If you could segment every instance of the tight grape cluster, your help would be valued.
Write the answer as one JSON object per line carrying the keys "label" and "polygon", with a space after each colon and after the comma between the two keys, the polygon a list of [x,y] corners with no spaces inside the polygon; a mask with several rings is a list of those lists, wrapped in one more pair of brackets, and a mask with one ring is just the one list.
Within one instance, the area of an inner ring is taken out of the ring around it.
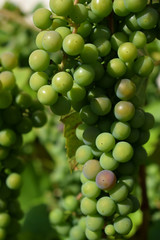
{"label": "tight grape cluster", "polygon": [[[153,41],[158,36],[159,28],[159,12],[160,4],[148,4],[148,0],[78,0],[50,0],[50,9],[40,8],[34,12],[33,19],[35,26],[41,30],[36,37],[36,44],[38,49],[31,53],[29,60],[30,67],[35,71],[31,77],[29,83],[32,89],[37,92],[38,99],[43,105],[48,105],[53,113],[60,116],[67,114],[72,110],[78,112],[83,122],[76,129],[76,135],[82,144],[77,150],[75,156],[77,162],[84,167],[81,176],[82,187],[81,191],[83,196],[80,207],[82,212],[86,217],[85,237],[90,240],[98,240],[105,236],[114,239],[127,235],[132,230],[132,221],[128,215],[139,208],[139,201],[133,193],[139,166],[145,163],[147,154],[143,146],[149,139],[150,135],[149,130],[154,126],[154,117],[149,113],[144,111],[141,106],[141,97],[139,87],[142,81],[148,77],[155,67],[152,59],[147,53],[145,48],[146,44]],[[84,236],[75,237],[68,238],[83,240]]]}
{"label": "tight grape cluster", "polygon": [[23,162],[20,156],[20,149],[23,142],[22,135],[31,131],[32,127],[39,127],[45,124],[47,120],[46,116],[43,110],[43,106],[38,102],[33,100],[30,95],[24,92],[19,89],[16,83],[16,79],[12,71],[17,65],[17,58],[13,53],[9,52],[4,52],[0,57],[0,127],[0,240],[17,240],[16,236],[20,228],[19,220],[23,217],[23,213],[20,206],[18,199],[22,182],[21,175],[23,168]]}

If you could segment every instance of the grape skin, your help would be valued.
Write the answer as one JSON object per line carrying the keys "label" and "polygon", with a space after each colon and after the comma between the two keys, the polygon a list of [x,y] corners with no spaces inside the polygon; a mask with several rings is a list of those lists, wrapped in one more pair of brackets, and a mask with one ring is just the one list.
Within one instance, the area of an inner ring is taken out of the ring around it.
{"label": "grape skin", "polygon": [[115,175],[112,171],[108,170],[103,170],[99,172],[96,177],[96,183],[99,188],[103,190],[109,190],[113,188],[116,183],[116,179],[117,180]]}

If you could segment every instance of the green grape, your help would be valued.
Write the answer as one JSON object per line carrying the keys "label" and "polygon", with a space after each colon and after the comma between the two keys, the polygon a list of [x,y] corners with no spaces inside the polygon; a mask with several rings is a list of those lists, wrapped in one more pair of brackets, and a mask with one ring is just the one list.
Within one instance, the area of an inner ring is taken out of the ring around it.
{"label": "green grape", "polygon": [[97,158],[99,158],[102,154],[102,152],[94,146],[91,146],[93,155]]}
{"label": "green grape", "polygon": [[81,65],[75,69],[73,76],[74,79],[76,83],[80,85],[81,86],[86,86],[90,85],[93,81],[95,76],[95,74],[94,70],[92,66],[85,64],[83,64]]}
{"label": "green grape", "polygon": [[118,58],[114,58],[110,60],[107,65],[107,71],[110,76],[117,78],[117,77],[121,77],[125,74],[126,70],[126,66],[124,62],[120,59]]}
{"label": "green grape", "polygon": [[103,18],[96,15],[93,11],[89,10],[88,11],[88,16],[87,20],[91,23],[97,23],[101,22]]}
{"label": "green grape", "polygon": [[132,128],[130,134],[126,140],[127,142],[128,140],[128,142],[133,144],[133,143],[137,142],[138,139],[140,134],[139,130],[135,128]]}
{"label": "green grape", "polygon": [[54,88],[56,92],[61,93],[65,93],[70,90],[71,90],[73,83],[73,79],[71,75],[69,73],[62,71],[63,72],[59,72],[54,75],[52,79],[52,87]]}
{"label": "green grape", "polygon": [[97,88],[92,88],[88,93],[88,99],[90,102],[96,98],[99,97],[104,97],[105,95],[105,91],[103,89],[96,87]]}
{"label": "green grape", "polygon": [[63,206],[65,209],[66,210],[71,211],[75,211],[78,207],[78,201],[74,195],[70,195],[66,196],[63,200]]}
{"label": "green grape", "polygon": [[6,128],[4,130],[3,128],[0,132],[0,145],[4,147],[11,147],[16,141],[16,134],[12,129]]}
{"label": "green grape", "polygon": [[87,182],[89,180],[84,176],[83,172],[81,172],[80,179],[81,183],[83,184]]}
{"label": "green grape", "polygon": [[117,204],[117,211],[121,216],[125,216],[132,212],[133,206],[133,204],[130,198],[126,198],[126,199],[118,203]]}
{"label": "green grape", "polygon": [[16,190],[20,188],[22,183],[22,180],[20,174],[16,173],[12,172],[14,173],[12,173],[9,175],[8,176],[6,179],[6,184],[9,189]]}
{"label": "green grape", "polygon": [[83,164],[88,161],[88,160],[93,158],[92,150],[90,146],[85,145],[81,145],[76,151],[75,156],[77,162],[81,164]]}
{"label": "green grape", "polygon": [[113,156],[118,162],[122,162],[123,163],[129,161],[132,157],[134,152],[132,147],[129,143],[124,141],[121,141],[117,143],[116,144],[113,150]]}
{"label": "green grape", "polygon": [[[128,28],[132,31],[135,31],[140,30],[140,26],[138,25],[137,20],[136,14],[132,13],[128,15],[125,20],[127,21],[125,21]],[[130,35],[132,35],[132,32],[131,33]]]}
{"label": "green grape", "polygon": [[14,88],[15,86],[16,80],[12,72],[10,71],[4,71],[0,73],[0,81],[2,85],[2,89],[5,90],[10,90]]}
{"label": "green grape", "polygon": [[99,134],[96,139],[96,146],[100,151],[104,152],[108,152],[114,148],[115,144],[115,140],[111,133],[104,132],[100,134]]}
{"label": "green grape", "polygon": [[121,22],[120,27],[120,31],[122,31],[127,35],[129,36],[132,32],[125,22]]}
{"label": "green grape", "polygon": [[76,225],[77,226],[73,226],[70,230],[69,235],[71,240],[76,240],[74,239],[79,240],[84,240],[85,238],[85,234],[83,230],[82,232],[82,228],[81,230],[80,226]]}
{"label": "green grape", "polygon": [[111,43],[111,47],[116,51],[117,51],[121,44],[127,42],[128,42],[128,36],[123,32],[118,32],[114,33],[111,37],[110,41]]}
{"label": "green grape", "polygon": [[97,83],[97,85],[103,89],[109,88],[113,87],[113,86],[115,83],[116,79],[114,78],[113,78],[107,74],[105,74]]}
{"label": "green grape", "polygon": [[60,34],[56,31],[46,31],[48,32],[44,33],[42,40],[42,44],[43,48],[44,49],[49,52],[55,52],[61,49],[62,45],[62,38]]}
{"label": "green grape", "polygon": [[129,37],[129,41],[133,43],[136,47],[137,48],[141,48],[145,47],[146,43],[147,43],[147,39],[145,34],[141,31],[136,31],[132,33]]}
{"label": "green grape", "polygon": [[118,139],[119,140],[123,140],[125,139],[130,135],[131,129],[129,124],[125,122],[115,121],[117,122],[114,122],[111,126],[111,132],[114,138]]}
{"label": "green grape", "polygon": [[79,124],[76,129],[76,132],[75,133],[77,138],[81,141],[83,141],[83,135],[85,128],[86,130],[87,125],[83,123],[81,124]]}
{"label": "green grape", "polygon": [[126,16],[131,12],[125,7],[124,0],[114,0],[113,5],[113,9],[116,15],[118,16],[122,16],[122,17]]}
{"label": "green grape", "polygon": [[126,216],[121,216],[117,217],[114,221],[114,225],[113,223],[116,232],[122,235],[126,235],[127,234],[131,231],[132,227],[132,222],[130,218]]}
{"label": "green grape", "polygon": [[31,118],[33,125],[33,127],[40,127],[45,126],[43,125],[47,122],[47,118],[45,112],[40,110],[35,111],[32,115]]}
{"label": "green grape", "polygon": [[121,163],[117,169],[117,171],[120,175],[121,176],[129,175],[133,175],[137,169],[135,165],[131,159],[130,161],[123,163]]}
{"label": "green grape", "polygon": [[89,21],[86,21],[82,22],[78,28],[77,33],[83,37],[84,38],[85,38],[90,35],[92,28],[92,26],[90,22]]}
{"label": "green grape", "polygon": [[113,201],[118,202],[120,202],[126,199],[128,195],[128,189],[126,185],[122,182],[118,182],[114,187],[115,188],[112,188],[109,192],[110,197]]}
{"label": "green grape", "polygon": [[117,97],[122,100],[130,100],[135,94],[136,90],[136,86],[131,80],[127,79],[122,79],[119,81],[118,82],[115,87],[115,92]]}
{"label": "green grape", "polygon": [[150,133],[147,129],[146,131],[140,131],[139,133],[139,137],[137,141],[136,142],[137,145],[143,145],[148,142],[148,141],[150,137]]}
{"label": "green grape", "polygon": [[127,9],[132,12],[138,12],[142,10],[146,7],[147,3],[147,0],[140,0],[142,1],[136,0],[124,0],[124,3]]}
{"label": "green grape", "polygon": [[2,228],[0,228],[0,240],[5,240],[6,238],[6,230]]}
{"label": "green grape", "polygon": [[79,24],[85,21],[88,15],[88,11],[85,5],[81,4],[82,3],[78,3],[74,5],[71,13],[70,14],[70,18],[77,24]]}
{"label": "green grape", "polygon": [[101,38],[97,39],[93,42],[95,46],[96,46],[100,57],[104,57],[108,55],[110,53],[111,49],[111,45],[110,41],[105,39],[106,38],[103,38],[99,39]]}
{"label": "green grape", "polygon": [[43,49],[42,41],[44,34],[48,32],[49,31],[42,31],[38,33],[36,37],[36,40],[35,40],[37,48],[42,49]]}
{"label": "green grape", "polygon": [[107,16],[111,13],[112,9],[112,1],[110,0],[102,0],[96,1],[98,0],[92,0],[91,3],[91,9],[93,12],[94,13],[99,17],[103,17],[102,18]]}
{"label": "green grape", "polygon": [[11,70],[17,66],[18,62],[17,57],[14,53],[10,52],[5,52],[0,56],[0,60],[3,67],[8,70]]}
{"label": "green grape", "polygon": [[48,68],[50,60],[49,56],[47,52],[43,50],[37,50],[33,51],[29,57],[29,64],[31,68],[35,71],[44,71]]}
{"label": "green grape", "polygon": [[127,187],[129,192],[132,192],[134,185],[135,182],[133,177],[131,176],[123,176],[119,178],[119,181],[124,183]]}
{"label": "green grape", "polygon": [[90,106],[91,105],[87,105],[83,107],[82,107],[80,111],[80,116],[81,118],[86,124],[91,125],[95,124],[97,122],[98,118],[98,117],[92,110]]}
{"label": "green grape", "polygon": [[57,15],[62,16],[68,16],[73,9],[73,1],[71,0],[65,1],[67,0],[60,0],[62,1],[56,0],[50,0],[50,7],[53,12]]}
{"label": "green grape", "polygon": [[145,117],[143,125],[141,126],[142,130],[146,131],[152,128],[153,128],[153,127],[155,123],[155,122],[154,118],[152,114],[148,112],[144,112],[144,115]]}
{"label": "green grape", "polygon": [[104,222],[103,216],[102,218],[100,215],[93,215],[91,216],[87,216],[86,219],[86,226],[89,230],[93,231],[97,231],[103,228]]}
{"label": "green grape", "polygon": [[112,171],[116,169],[117,168],[119,164],[118,161],[115,160],[110,152],[108,153],[103,153],[100,157],[100,164],[103,169]]}
{"label": "green grape", "polygon": [[12,95],[10,91],[2,91],[0,94],[0,109],[5,109],[9,107],[11,105],[12,101]]}
{"label": "green grape", "polygon": [[132,212],[136,212],[140,207],[140,204],[138,199],[136,199],[138,198],[133,195],[130,195],[128,196],[130,200],[131,200],[133,205]]}
{"label": "green grape", "polygon": [[86,178],[90,180],[94,180],[95,179],[97,175],[102,169],[98,160],[92,159],[90,160],[89,160],[84,164],[83,169],[83,173]]}
{"label": "green grape", "polygon": [[137,109],[135,109],[135,113],[133,117],[130,122],[131,127],[135,128],[139,128],[142,127],[145,121],[145,114],[143,110],[139,108]]}
{"label": "green grape", "polygon": [[63,236],[68,235],[71,227],[70,224],[66,223],[65,224],[63,223],[59,225],[57,225],[54,227],[56,231],[58,234],[58,235]]}
{"label": "green grape", "polygon": [[125,62],[130,62],[135,60],[137,56],[138,53],[137,50],[136,46],[132,43],[130,42],[126,42],[124,43],[123,43],[119,46],[118,51],[118,55],[121,60]]}
{"label": "green grape", "polygon": [[88,44],[85,44],[80,56],[81,56],[82,61],[87,64],[90,64],[96,62],[98,58],[98,51],[95,45],[90,43],[86,43]]}
{"label": "green grape", "polygon": [[81,201],[80,207],[81,211],[84,215],[90,215],[97,214],[96,206],[96,202],[98,202],[94,199],[92,199],[90,198],[84,197]]}
{"label": "green grape", "polygon": [[22,133],[27,133],[31,131],[32,127],[32,122],[30,118],[25,116],[24,116],[16,126],[16,128],[17,132]]}
{"label": "green grape", "polygon": [[65,37],[63,41],[63,49],[67,54],[71,56],[75,56],[81,53],[83,49],[84,45],[84,41],[82,37],[81,36],[81,35],[74,33],[76,34],[70,34]]}
{"label": "green grape", "polygon": [[97,207],[97,210],[100,215],[105,216],[111,216],[115,213],[116,207],[116,205],[114,201],[109,197],[102,197],[98,199],[96,207]]}
{"label": "green grape", "polygon": [[87,228],[86,227],[85,234],[88,240],[97,240],[101,239],[101,231],[92,231]]}
{"label": "green grape", "polygon": [[52,14],[51,11],[47,10],[49,9],[44,8],[40,8],[36,10],[33,15],[33,19],[34,25],[38,28],[42,29],[46,29],[50,27],[52,23],[52,19],[50,18]]}
{"label": "green grape", "polygon": [[134,65],[134,69],[135,73],[141,77],[148,77],[150,73],[151,73],[154,67],[154,64],[152,59],[150,58],[152,57],[146,56],[141,56],[135,61]]}
{"label": "green grape", "polygon": [[107,236],[111,236],[115,235],[115,230],[113,225],[111,224],[107,224],[105,227],[104,231]]}
{"label": "green grape", "polygon": [[136,15],[138,25],[143,29],[147,29],[146,30],[155,28],[155,27],[157,24],[159,17],[157,10],[153,9],[155,8],[148,7],[146,8],[142,11],[137,14],[137,17]]}
{"label": "green grape", "polygon": [[91,40],[94,41],[97,39],[101,39],[103,38],[107,40],[110,38],[110,33],[111,35],[110,29],[104,25],[99,25],[94,28],[93,29],[90,36]]}
{"label": "green grape", "polygon": [[95,79],[93,79],[97,82],[103,77],[105,73],[103,65],[98,61],[97,61],[91,65],[95,72]]}
{"label": "green grape", "polygon": [[115,105],[114,110],[114,114],[117,119],[121,121],[125,121],[124,122],[128,121],[132,119],[135,113],[135,108],[133,104],[131,102],[127,101],[120,101]]}
{"label": "green grape", "polygon": [[105,97],[101,97],[93,98],[91,102],[91,108],[93,112],[99,116],[103,116],[109,113],[111,109],[111,102],[109,98],[104,96]]}
{"label": "green grape", "polygon": [[63,96],[59,96],[57,102],[50,106],[52,112],[57,115],[60,116],[65,115],[69,113],[71,108],[71,103],[69,99],[67,97]]}
{"label": "green grape", "polygon": [[47,85],[48,81],[48,75],[44,72],[36,72],[32,74],[29,81],[29,84],[32,89],[32,90],[36,91],[40,90],[38,89],[44,85]]}
{"label": "green grape", "polygon": [[39,88],[37,95],[37,97],[40,102],[41,103],[45,105],[51,105],[57,102],[58,98],[58,94],[51,85],[43,85],[43,86]]}
{"label": "green grape", "polygon": [[30,107],[32,103],[32,99],[30,95],[28,93],[24,92],[20,92],[16,97],[15,101],[18,106],[23,109],[28,108]]}
{"label": "green grape", "polygon": [[116,177],[114,173],[112,171],[108,170],[103,170],[99,172],[96,177],[96,183],[99,188],[103,190],[109,190],[113,188],[116,183]]}
{"label": "green grape", "polygon": [[81,191],[83,195],[84,196],[90,198],[97,198],[100,194],[101,191],[98,187],[94,181],[89,181],[85,182],[82,186]]}
{"label": "green grape", "polygon": [[86,91],[84,87],[79,85],[78,84],[74,82],[72,87],[71,89],[67,94],[68,97],[71,101],[76,102],[82,101],[85,97],[86,95]]}
{"label": "green grape", "polygon": [[68,27],[62,26],[59,27],[54,30],[59,33],[61,35],[62,39],[63,40],[67,35],[71,34],[71,31]]}
{"label": "green grape", "polygon": [[50,57],[52,61],[56,64],[61,64],[61,63],[63,59],[63,55],[64,57],[63,52],[62,50],[58,50],[60,51],[52,52],[50,56]]}
{"label": "green grape", "polygon": [[82,231],[85,231],[86,227],[86,217],[82,216],[81,216],[78,222],[78,226],[80,227]]}
{"label": "green grape", "polygon": [[5,228],[9,225],[10,221],[10,215],[8,213],[2,212],[0,214],[0,228]]}
{"label": "green grape", "polygon": [[67,26],[67,21],[63,18],[55,18],[52,23],[51,27],[50,28],[51,30],[55,30],[59,27],[63,26]]}
{"label": "green grape", "polygon": [[14,105],[9,106],[7,109],[6,108],[3,112],[3,118],[5,123],[9,125],[14,125],[18,123],[20,121],[21,117],[21,112],[18,106]]}

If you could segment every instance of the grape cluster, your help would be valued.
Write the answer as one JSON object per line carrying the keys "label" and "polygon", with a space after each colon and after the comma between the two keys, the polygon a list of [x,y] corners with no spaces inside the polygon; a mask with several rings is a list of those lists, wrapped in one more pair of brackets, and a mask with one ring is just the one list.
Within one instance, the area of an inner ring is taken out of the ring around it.
{"label": "grape cluster", "polygon": [[[143,146],[149,139],[149,130],[153,127],[154,119],[150,113],[144,111],[140,105],[139,86],[143,80],[148,78],[154,67],[154,63],[151,57],[147,55],[145,48],[146,44],[154,40],[159,29],[159,4],[147,4],[148,0],[89,0],[67,0],[50,0],[50,10],[43,8],[36,10],[33,16],[35,26],[41,29],[36,38],[36,44],[38,49],[31,53],[29,60],[30,67],[35,71],[30,79],[30,87],[37,92],[38,99],[43,105],[48,105],[53,113],[60,116],[67,114],[72,110],[77,111],[83,123],[76,127],[76,135],[82,144],[77,150],[75,156],[77,163],[83,166],[81,178],[83,196],[80,207],[82,212],[86,217],[86,227],[85,234],[88,240],[99,240],[104,234],[115,239],[128,234],[132,228],[132,222],[128,214],[136,211],[139,207],[139,202],[133,193],[139,166],[145,163],[147,154]],[[70,239],[84,239],[84,236],[80,238],[75,237]]]}
{"label": "grape cluster", "polygon": [[18,199],[22,182],[21,175],[23,168],[23,162],[20,156],[20,149],[23,142],[22,135],[31,131],[32,127],[40,127],[45,124],[47,119],[45,114],[43,110],[43,106],[38,102],[33,100],[30,95],[24,92],[19,89],[16,83],[16,79],[12,70],[14,68],[17,66],[17,59],[15,55],[11,52],[4,52],[0,57],[0,126],[0,240],[6,240],[15,239],[20,227],[19,220],[23,217],[23,213],[19,204]]}

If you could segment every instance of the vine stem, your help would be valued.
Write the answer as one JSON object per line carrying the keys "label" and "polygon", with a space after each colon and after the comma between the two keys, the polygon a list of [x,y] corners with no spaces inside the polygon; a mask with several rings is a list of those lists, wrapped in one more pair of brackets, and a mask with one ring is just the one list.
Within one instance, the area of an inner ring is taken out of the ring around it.
{"label": "vine stem", "polygon": [[143,219],[142,224],[139,230],[140,239],[142,240],[146,240],[148,235],[148,228],[150,216],[149,209],[149,203],[147,194],[146,179],[146,170],[145,165],[143,165],[140,167],[139,174],[140,178],[140,182],[142,193],[142,200],[141,209],[143,213]]}
{"label": "vine stem", "polygon": [[74,0],[74,5],[76,5],[79,1],[80,0]]}

